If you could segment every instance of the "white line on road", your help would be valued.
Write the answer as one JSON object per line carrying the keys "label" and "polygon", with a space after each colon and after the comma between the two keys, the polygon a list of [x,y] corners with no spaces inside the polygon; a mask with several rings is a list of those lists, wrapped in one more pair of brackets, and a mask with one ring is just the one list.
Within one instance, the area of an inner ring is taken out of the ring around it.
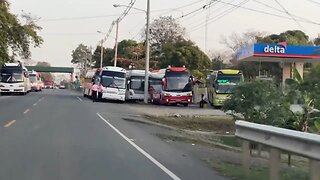
{"label": "white line on road", "polygon": [[179,180],[181,179],[177,176],[163,165],[149,154],[133,142],[121,132],[105,119],[98,113],[97,114],[100,118],[101,119],[108,125],[124,139],[136,149],[142,154],[146,157],[153,163],[157,166],[168,175],[173,179],[175,180]]}
{"label": "white line on road", "polygon": [[15,120],[13,120],[11,121],[4,126],[5,128],[6,126],[6,128],[10,126],[17,121]]}
{"label": "white line on road", "polygon": [[33,106],[36,106],[37,104],[38,103],[34,103]]}
{"label": "white line on road", "polygon": [[78,100],[82,102],[83,100],[79,97],[76,98],[80,99]]}
{"label": "white line on road", "polygon": [[38,102],[42,101],[44,97],[43,97],[39,99]]}
{"label": "white line on road", "polygon": [[23,114],[25,114],[29,112],[30,110],[31,109],[26,109],[28,110],[25,110]]}

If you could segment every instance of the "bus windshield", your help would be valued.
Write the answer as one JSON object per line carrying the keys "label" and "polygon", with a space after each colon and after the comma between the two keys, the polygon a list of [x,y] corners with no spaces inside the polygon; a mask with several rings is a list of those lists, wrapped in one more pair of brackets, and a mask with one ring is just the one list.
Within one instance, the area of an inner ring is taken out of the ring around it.
{"label": "bus windshield", "polygon": [[168,72],[170,73],[166,73],[166,85],[165,90],[168,91],[178,91],[187,92],[192,90],[192,85],[190,81],[190,73],[188,72]]}
{"label": "bus windshield", "polygon": [[232,94],[233,92],[233,90],[236,86],[237,85],[233,83],[229,84],[223,84],[219,83],[217,86],[216,91],[217,94]]}
{"label": "bus windshield", "polygon": [[125,78],[126,74],[121,72],[107,71],[103,71],[102,74],[101,82],[104,87],[109,87],[121,89],[125,89]]}
{"label": "bus windshield", "polygon": [[155,92],[161,92],[162,88],[162,80],[160,79],[156,79],[150,78],[149,81],[149,85],[151,90]]}
{"label": "bus windshield", "polygon": [[132,76],[130,80],[130,89],[136,90],[140,90],[143,91],[144,89],[144,77],[142,76]]}
{"label": "bus windshield", "polygon": [[5,68],[1,70],[1,82],[13,83],[14,82],[21,82],[23,81],[23,77],[22,70],[21,68]]}
{"label": "bus windshield", "polygon": [[37,76],[34,74],[30,74],[29,77],[31,83],[33,83],[37,81]]}

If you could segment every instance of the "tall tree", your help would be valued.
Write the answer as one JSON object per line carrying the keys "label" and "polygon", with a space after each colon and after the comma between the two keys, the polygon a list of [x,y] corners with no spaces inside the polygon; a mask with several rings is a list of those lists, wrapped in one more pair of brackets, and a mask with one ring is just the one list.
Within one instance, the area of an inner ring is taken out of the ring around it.
{"label": "tall tree", "polygon": [[[41,73],[41,77],[42,81],[45,81],[54,80],[54,79],[51,73]],[[50,63],[43,61],[41,62],[37,62],[36,66],[49,67],[51,66]]]}
{"label": "tall tree", "polygon": [[314,39],[314,44],[318,46],[320,46],[320,36]]}
{"label": "tall tree", "polygon": [[[25,13],[20,17],[25,20],[25,23],[21,23],[17,16],[11,13],[10,12],[10,7],[9,3],[5,0],[0,0],[0,22],[1,26],[0,31],[0,64],[14,59],[18,55],[27,60],[31,56],[30,49],[30,44],[37,48],[43,42],[42,38],[38,35],[37,31],[42,29],[36,23],[37,19],[28,14]],[[12,51],[12,55],[8,54]]]}
{"label": "tall tree", "polygon": [[77,64],[80,69],[81,75],[85,75],[87,70],[92,66],[90,63],[92,57],[91,50],[90,48],[80,43],[76,49],[72,51],[72,58],[71,63],[76,64]]}
{"label": "tall tree", "polygon": [[159,54],[161,51],[163,46],[168,43],[174,43],[183,40],[186,33],[186,29],[178,23],[178,21],[171,16],[162,16],[152,22],[150,26],[150,41],[152,48],[154,52]]}
{"label": "tall tree", "polygon": [[[112,59],[114,58],[114,50],[110,48],[103,48],[103,59],[102,64],[103,68],[105,66],[109,66],[113,65]],[[96,68],[100,67],[101,55],[101,46],[97,46],[97,47],[94,52],[92,58],[93,63],[94,61],[94,67]]]}

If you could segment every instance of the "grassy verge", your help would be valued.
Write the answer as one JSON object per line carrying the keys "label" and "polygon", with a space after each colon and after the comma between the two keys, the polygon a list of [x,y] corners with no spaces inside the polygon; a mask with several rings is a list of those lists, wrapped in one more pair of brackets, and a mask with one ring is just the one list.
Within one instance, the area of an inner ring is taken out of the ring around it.
{"label": "grassy verge", "polygon": [[167,125],[186,130],[199,131],[206,131],[220,133],[224,134],[226,133],[231,134],[235,132],[235,125],[233,120],[231,116],[199,116],[195,117],[185,116],[178,117],[158,116],[153,116],[145,115],[145,118],[151,121]]}
{"label": "grassy verge", "polygon": [[[251,180],[269,180],[269,168],[264,166],[256,167],[251,168],[248,176],[245,175],[241,165],[219,161],[208,161],[210,165],[218,171],[225,176],[229,177],[234,180],[244,180],[242,179]],[[280,173],[280,180],[304,180],[309,179],[308,174],[306,171],[299,168],[292,168],[286,167],[288,168],[282,168],[281,172]]]}

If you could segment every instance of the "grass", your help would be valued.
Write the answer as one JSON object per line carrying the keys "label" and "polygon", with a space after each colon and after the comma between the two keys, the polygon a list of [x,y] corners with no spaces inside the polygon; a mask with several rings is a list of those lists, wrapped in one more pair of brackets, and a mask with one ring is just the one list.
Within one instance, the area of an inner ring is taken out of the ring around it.
{"label": "grass", "polygon": [[[269,168],[264,166],[256,167],[251,168],[248,176],[246,175],[245,174],[243,170],[241,165],[237,164],[224,162],[220,161],[208,161],[209,164],[223,175],[229,177],[234,180],[269,180]],[[292,168],[286,167],[288,168],[283,168],[280,172],[280,180],[306,180],[309,178],[307,172],[303,170],[296,168]]]}
{"label": "grass", "polygon": [[212,132],[221,133],[225,134],[226,132],[230,133],[234,133],[235,131],[235,124],[231,116],[199,116],[195,117],[185,116],[178,117],[158,116],[152,116],[146,115],[145,118],[151,121],[167,125],[186,130],[201,131],[207,131]]}

